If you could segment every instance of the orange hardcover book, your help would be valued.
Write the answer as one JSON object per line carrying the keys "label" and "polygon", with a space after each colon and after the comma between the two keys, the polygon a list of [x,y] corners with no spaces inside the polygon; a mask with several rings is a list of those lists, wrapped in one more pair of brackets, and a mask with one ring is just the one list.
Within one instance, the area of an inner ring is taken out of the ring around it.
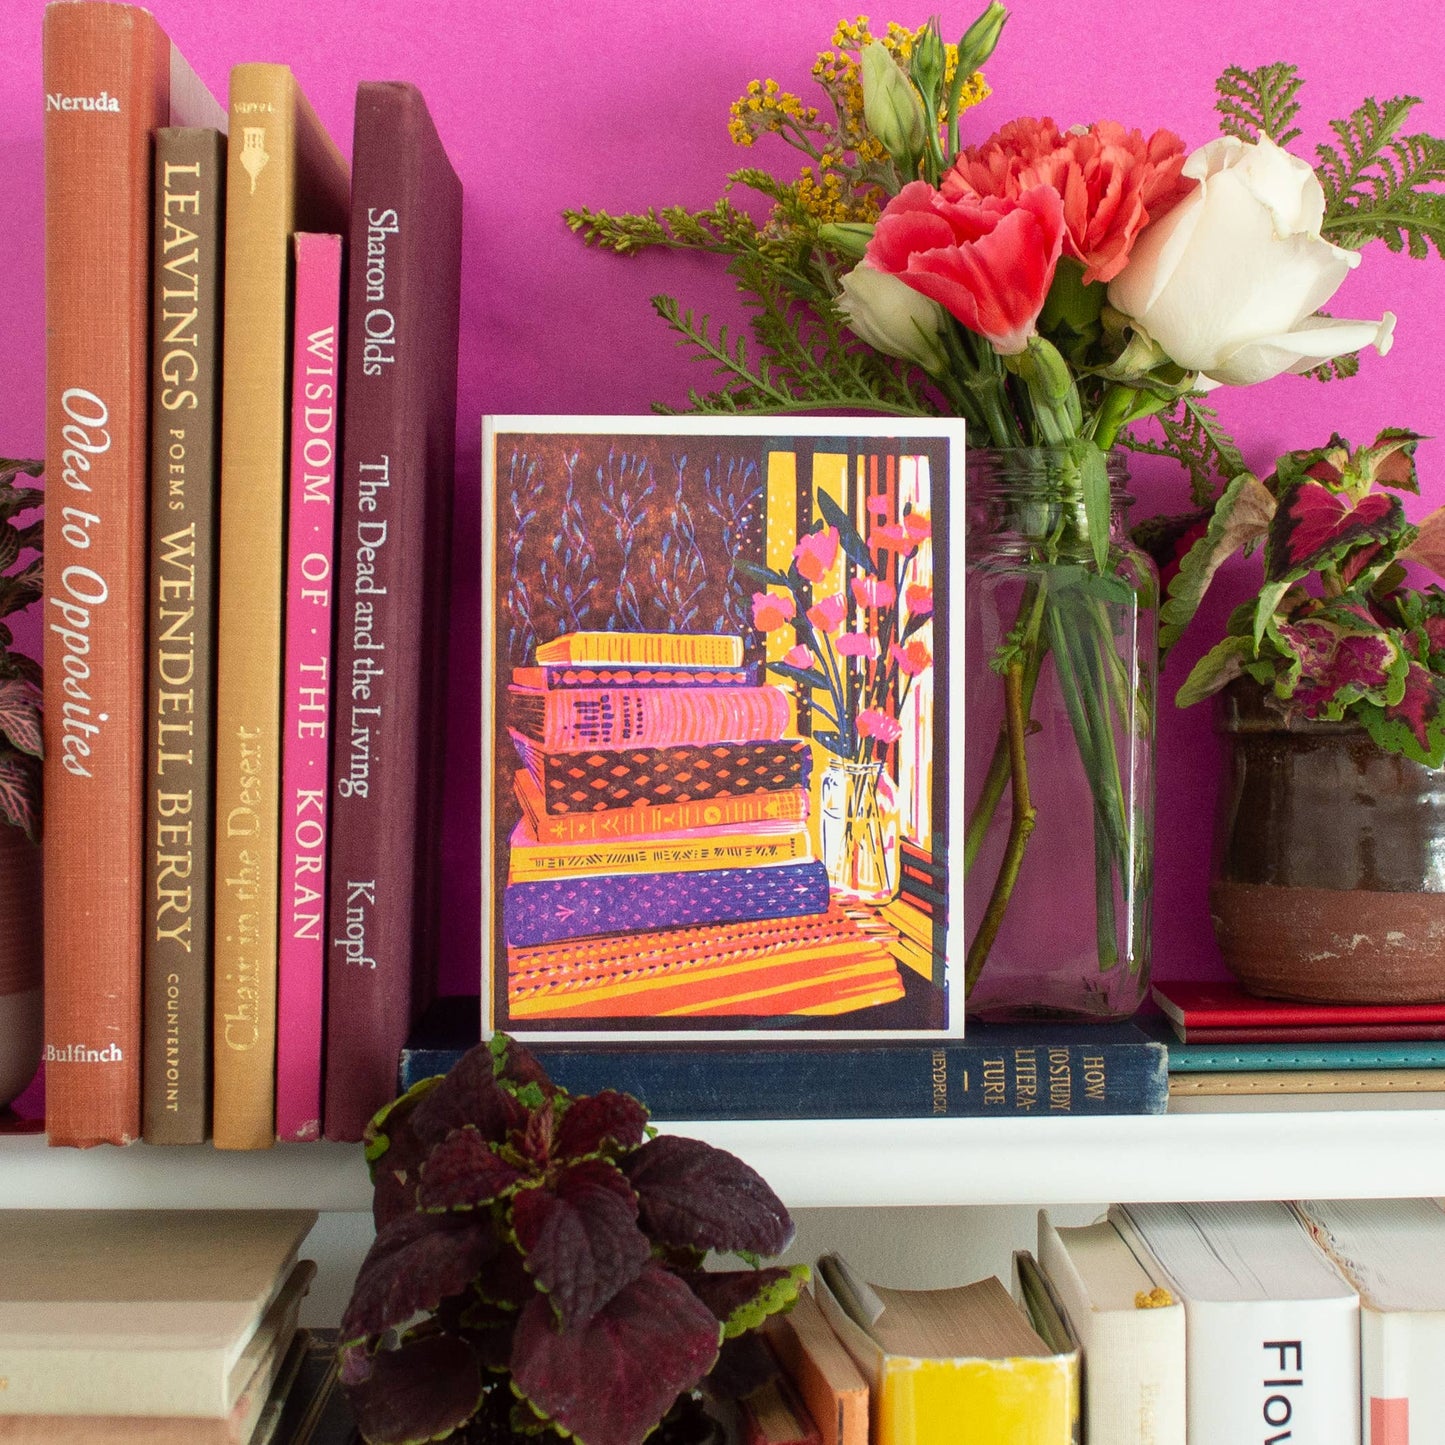
{"label": "orange hardcover book", "polygon": [[44,897],[47,1126],[53,1144],[127,1143],[140,1135],[140,1083],[145,734],[149,335],[153,131],[168,124],[225,126],[225,115],[148,12],[133,5],[64,0],[47,6],[43,25],[45,208],[47,502],[44,527],[47,589],[44,607],[45,783]]}
{"label": "orange hardcover book", "polygon": [[217,659],[213,1139],[218,1148],[268,1148],[275,1140],[276,983],[279,933],[279,858],[284,517],[289,416],[288,355],[291,339],[290,250],[294,231],[346,232],[350,170],[285,65],[245,63],[231,70],[224,293],[219,593]]}
{"label": "orange hardcover book", "polygon": [[868,1445],[869,1397],[867,1381],[824,1317],[812,1294],[804,1291],[789,1314],[773,1316],[765,1324],[765,1338],[795,1386],[817,1428],[822,1445]]}

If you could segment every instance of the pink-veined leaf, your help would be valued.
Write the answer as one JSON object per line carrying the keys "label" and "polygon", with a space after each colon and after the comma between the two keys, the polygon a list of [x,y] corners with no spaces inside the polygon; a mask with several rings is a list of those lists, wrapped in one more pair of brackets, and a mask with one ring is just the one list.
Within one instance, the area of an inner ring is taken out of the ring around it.
{"label": "pink-veined leaf", "polygon": [[582,1330],[557,1331],[551,1306],[540,1297],[525,1307],[517,1326],[511,1363],[513,1383],[538,1412],[575,1436],[580,1445],[640,1445],[681,1393],[699,1383],[717,1359],[722,1326],[685,1284],[653,1261],[647,1263],[636,1279],[623,1288]]}
{"label": "pink-veined leaf", "polygon": [[512,1225],[529,1272],[548,1295],[565,1331],[583,1327],[641,1272],[651,1253],[649,1241],[638,1226],[638,1203],[630,1184],[617,1168],[605,1160],[593,1158],[561,1171],[548,1186],[520,1191],[512,1201]]}
{"label": "pink-veined leaf", "polygon": [[22,753],[0,754],[0,825],[13,825],[23,829],[33,843],[40,840],[41,765],[38,759]]}
{"label": "pink-veined leaf", "polygon": [[1380,747],[1435,768],[1445,763],[1445,682],[1417,662],[1411,661],[1402,696],[1397,703],[1382,708],[1368,703],[1360,703],[1354,711]]}
{"label": "pink-veined leaf", "polygon": [[41,692],[32,683],[20,678],[11,678],[0,681],[0,729],[15,747],[37,758],[43,757],[43,745],[41,729]]}

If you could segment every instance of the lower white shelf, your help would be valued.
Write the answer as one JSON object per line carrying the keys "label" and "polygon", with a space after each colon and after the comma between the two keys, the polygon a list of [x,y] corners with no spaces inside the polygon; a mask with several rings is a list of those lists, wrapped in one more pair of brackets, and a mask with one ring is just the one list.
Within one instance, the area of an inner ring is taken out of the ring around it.
{"label": "lower white shelf", "polygon": [[[667,1123],[659,1126],[727,1148],[753,1165],[792,1208],[1028,1204],[1136,1200],[1445,1195],[1445,1109],[1392,1105],[1353,1109],[1204,1112],[1148,1117]],[[361,1146],[326,1143],[282,1145],[253,1153],[218,1152],[209,1146],[49,1149],[40,1136],[0,1137],[0,1207],[305,1207],[323,1211],[368,1212],[371,1192]]]}

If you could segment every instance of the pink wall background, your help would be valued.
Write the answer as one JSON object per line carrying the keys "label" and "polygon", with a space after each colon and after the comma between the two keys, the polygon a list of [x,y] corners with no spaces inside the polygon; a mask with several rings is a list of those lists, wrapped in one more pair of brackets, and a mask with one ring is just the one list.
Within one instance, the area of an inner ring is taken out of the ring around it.
{"label": "pink wall background", "polygon": [[[478,890],[477,632],[479,418],[485,411],[629,413],[683,400],[687,387],[708,382],[651,313],[646,298],[663,289],[714,315],[735,315],[728,279],[702,257],[622,259],[587,252],[559,220],[562,207],[585,203],[617,211],[676,202],[702,206],[716,198],[728,168],[789,163],[784,149],[741,153],[726,138],[726,108],[751,78],[771,76],[809,99],[811,61],[850,6],[834,0],[794,0],[782,5],[703,0],[525,4],[446,0],[242,0],[153,0],[157,15],[220,99],[233,62],[287,61],[344,151],[350,151],[353,91],[361,79],[410,79],[422,86],[466,191],[458,446],[455,615],[445,872],[448,923],[441,979],[450,990],[476,987]],[[1191,148],[1214,137],[1213,80],[1225,65],[1293,60],[1305,75],[1303,156],[1366,95],[1422,95],[1412,128],[1445,134],[1445,22],[1437,0],[1391,0],[1385,8],[1341,0],[1262,7],[1253,0],[1064,3],[1060,0],[1018,0],[988,75],[995,96],[964,119],[974,141],[1018,114],[1050,114],[1062,125],[1102,118],[1177,131]],[[1413,517],[1445,501],[1445,261],[1411,262],[1374,246],[1330,307],[1335,315],[1373,317],[1390,308],[1400,318],[1391,355],[1366,357],[1359,378],[1327,386],[1294,377],[1218,397],[1248,460],[1262,468],[1279,449],[1323,443],[1333,429],[1360,443],[1391,423],[1438,437],[1419,449],[1424,496],[1407,507]],[[0,49],[0,295],[0,455],[38,455],[43,445],[42,103],[39,0],[5,0],[6,42]],[[1208,845],[1220,758],[1206,707],[1179,713],[1171,696],[1202,645],[1184,643],[1165,674],[1161,712],[1155,961],[1159,976],[1206,975],[1220,970],[1205,910]],[[1135,467],[1141,511],[1178,509],[1183,484],[1143,462]],[[973,0],[944,14],[945,33],[958,35],[983,3]],[[908,0],[886,18],[918,26],[930,8]],[[1235,576],[1208,611],[1216,622],[1243,591]]]}

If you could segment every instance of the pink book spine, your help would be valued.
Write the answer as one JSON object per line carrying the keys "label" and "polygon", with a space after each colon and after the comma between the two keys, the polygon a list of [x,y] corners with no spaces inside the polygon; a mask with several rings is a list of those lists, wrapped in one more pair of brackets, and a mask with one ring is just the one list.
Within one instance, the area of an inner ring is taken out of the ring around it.
{"label": "pink book spine", "polygon": [[777,685],[723,689],[689,688],[663,689],[592,689],[543,694],[540,739],[544,747],[556,752],[609,748],[681,746],[693,744],[736,743],[782,738],[789,732],[792,720],[790,695]]}
{"label": "pink book spine", "polygon": [[327,865],[333,588],[336,512],[334,504],[341,346],[340,329],[342,241],[336,234],[295,234],[295,301],[284,651],[280,927],[277,1028],[276,1130],[279,1141],[320,1138]]}

